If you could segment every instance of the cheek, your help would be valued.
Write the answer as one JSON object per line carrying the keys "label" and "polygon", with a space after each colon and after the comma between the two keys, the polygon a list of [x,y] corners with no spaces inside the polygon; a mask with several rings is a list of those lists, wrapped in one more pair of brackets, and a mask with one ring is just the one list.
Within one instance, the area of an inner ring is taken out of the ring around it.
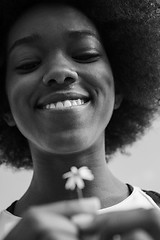
{"label": "cheek", "polygon": [[17,76],[13,74],[13,76],[10,76],[8,73],[6,80],[6,90],[8,97],[9,102],[11,111],[17,126],[20,129],[22,129],[22,126],[25,118],[29,115],[29,111],[31,104],[33,93],[33,89],[35,89],[35,83],[32,78],[28,77]]}
{"label": "cheek", "polygon": [[6,83],[6,90],[8,97],[9,101],[11,105],[19,103],[30,100],[31,95],[35,92],[36,92],[37,84],[39,77],[37,74],[18,75],[15,74],[7,74]]}
{"label": "cheek", "polygon": [[20,79],[16,77],[12,77],[12,79],[7,79],[6,84],[6,89],[10,106],[11,111],[15,122],[17,127],[22,134],[25,138],[30,139],[32,136],[32,131],[33,133],[35,127],[34,124],[34,120],[30,121],[33,117],[34,110],[32,104],[31,105],[33,95],[32,94],[34,88],[33,87],[30,83],[27,78],[23,79]]}
{"label": "cheek", "polygon": [[104,93],[108,94],[108,91],[112,94],[114,95],[114,84],[113,75],[111,69],[109,65],[103,64],[104,65],[100,65],[102,66],[97,70],[96,77],[100,87]]}
{"label": "cheek", "polygon": [[109,63],[106,57],[105,56],[103,60],[103,58],[100,60],[96,62],[91,64],[85,65],[83,67],[80,71],[80,75],[82,75],[82,78],[85,79],[85,78],[88,79],[89,83],[90,84],[91,84],[96,88],[101,88],[106,87],[106,86],[110,88],[114,88],[114,83],[112,71]]}
{"label": "cheek", "polygon": [[97,93],[97,103],[95,100],[95,104],[97,104],[97,115],[102,126],[105,128],[108,124],[112,116],[114,108],[115,96],[115,90],[113,77],[111,69],[109,66],[110,65],[102,64],[97,70],[94,76],[95,76],[95,80],[93,84],[94,84],[96,95]]}
{"label": "cheek", "polygon": [[[89,90],[93,99],[92,103],[94,110],[94,114],[92,118],[97,125],[97,131],[100,132],[104,130],[108,124],[112,116],[114,108],[115,96],[115,90],[113,76],[111,69],[107,64],[104,63],[99,65],[92,69],[88,69],[84,72],[82,77],[83,79],[87,79],[85,82],[86,86]],[[94,124],[93,124],[95,128],[96,128]]]}
{"label": "cheek", "polygon": [[[83,69],[83,73],[81,73],[82,79],[86,79],[85,84],[89,86],[88,87],[89,91],[94,92],[103,103],[106,102],[106,98],[109,105],[110,102],[113,102],[115,97],[115,91],[113,75],[111,69],[109,65],[104,62],[101,63],[97,64],[96,63],[95,67]],[[95,95],[95,100],[97,100],[96,97]]]}

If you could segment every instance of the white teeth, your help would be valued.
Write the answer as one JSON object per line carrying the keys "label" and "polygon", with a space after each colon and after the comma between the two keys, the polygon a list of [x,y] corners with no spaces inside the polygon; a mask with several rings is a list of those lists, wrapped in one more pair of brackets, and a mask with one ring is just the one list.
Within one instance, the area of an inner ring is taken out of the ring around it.
{"label": "white teeth", "polygon": [[77,101],[77,105],[81,105],[81,99],[78,99]]}
{"label": "white teeth", "polygon": [[56,104],[56,108],[63,108],[64,107],[63,102],[57,102]]}
{"label": "white teeth", "polygon": [[50,107],[49,103],[48,105],[47,105],[44,107],[43,108],[49,109]]}
{"label": "white teeth", "polygon": [[56,108],[55,104],[51,103],[53,104],[49,104],[49,109],[52,108],[50,109]]}
{"label": "white teeth", "polygon": [[60,101],[56,103],[47,104],[44,108],[45,109],[57,109],[68,108],[74,106],[79,106],[84,104],[85,103],[83,99],[80,99],[76,100],[70,100]]}
{"label": "white teeth", "polygon": [[44,108],[48,109],[55,108],[55,104],[49,104],[44,107]]}
{"label": "white teeth", "polygon": [[72,105],[71,101],[68,100],[64,101],[64,105],[63,103],[64,107],[71,107]]}
{"label": "white teeth", "polygon": [[73,106],[77,105],[77,101],[75,100],[73,100],[72,103]]}

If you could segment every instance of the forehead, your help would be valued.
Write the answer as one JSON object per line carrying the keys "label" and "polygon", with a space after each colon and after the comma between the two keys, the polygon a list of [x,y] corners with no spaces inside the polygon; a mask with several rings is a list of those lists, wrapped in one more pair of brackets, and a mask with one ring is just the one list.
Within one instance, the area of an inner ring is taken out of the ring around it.
{"label": "forehead", "polygon": [[98,36],[97,30],[96,29],[93,23],[83,13],[76,9],[72,7],[63,5],[37,5],[37,6],[27,11],[24,15],[19,18],[11,29],[9,36],[8,42],[9,46],[13,42],[19,39],[32,34],[39,33],[43,34],[45,35],[49,33],[53,35],[54,34],[60,34],[64,33],[68,31],[89,31]]}

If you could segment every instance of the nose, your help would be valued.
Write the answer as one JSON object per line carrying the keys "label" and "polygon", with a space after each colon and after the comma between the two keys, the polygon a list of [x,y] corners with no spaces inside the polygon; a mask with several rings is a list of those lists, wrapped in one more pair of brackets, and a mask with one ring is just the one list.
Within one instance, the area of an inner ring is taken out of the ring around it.
{"label": "nose", "polygon": [[65,65],[60,65],[59,63],[59,66],[55,66],[51,67],[51,69],[45,74],[43,78],[43,82],[46,86],[50,86],[55,83],[60,84],[70,84],[76,82],[78,80],[78,76],[77,72],[73,70],[69,67]]}

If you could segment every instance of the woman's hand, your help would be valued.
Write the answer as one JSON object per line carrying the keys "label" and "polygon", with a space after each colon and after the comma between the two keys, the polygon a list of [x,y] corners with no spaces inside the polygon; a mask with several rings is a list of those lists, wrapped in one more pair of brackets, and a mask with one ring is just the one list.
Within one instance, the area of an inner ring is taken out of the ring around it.
{"label": "woman's hand", "polygon": [[51,240],[75,240],[79,239],[79,229],[75,223],[71,219],[74,215],[83,214],[83,223],[85,220],[85,215],[88,222],[88,217],[94,216],[99,208],[100,205],[98,199],[94,198],[89,199],[75,200],[71,201],[67,201],[51,204],[35,207],[33,207],[25,213],[23,218],[14,228],[7,236],[4,240]]}
{"label": "woman's hand", "polygon": [[81,230],[81,234],[85,236],[98,235],[97,239],[106,240],[114,239],[117,240],[159,240],[160,238],[160,211],[157,209],[148,209],[150,210],[142,209],[137,209],[133,210],[121,211],[115,212],[111,212],[103,214],[100,214],[95,217],[92,223],[87,225],[83,225],[79,226]]}
{"label": "woman's hand", "polygon": [[150,210],[141,209],[113,212],[98,215],[96,214],[99,207],[99,203],[97,199],[81,199],[83,200],[66,201],[32,208],[25,213],[24,217],[8,235],[4,240],[38,240],[77,240],[81,239],[86,240],[108,240],[112,239],[117,240],[160,240],[160,211],[156,209],[148,209]]}

